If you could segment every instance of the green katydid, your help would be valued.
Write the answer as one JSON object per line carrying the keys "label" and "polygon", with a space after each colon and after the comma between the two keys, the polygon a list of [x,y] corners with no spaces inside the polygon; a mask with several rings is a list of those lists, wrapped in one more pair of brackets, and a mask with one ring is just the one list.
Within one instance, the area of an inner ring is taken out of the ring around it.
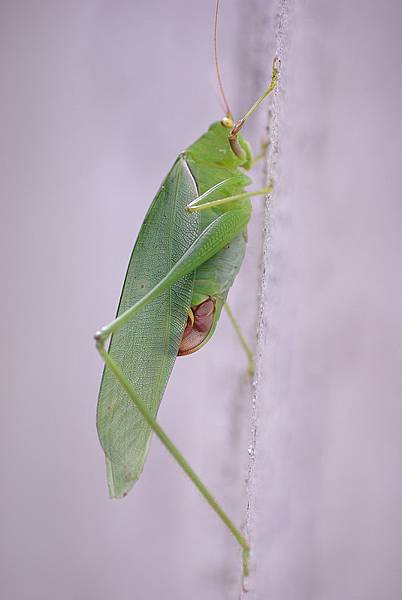
{"label": "green katydid", "polygon": [[[251,372],[251,354],[226,302],[228,292],[241,266],[246,246],[246,227],[251,215],[250,197],[270,193],[269,187],[253,192],[244,191],[251,181],[245,172],[254,164],[251,148],[240,132],[245,122],[276,86],[278,77],[278,64],[274,61],[271,84],[241,120],[234,121],[223,91],[217,59],[216,30],[219,4],[217,0],[215,20],[215,55],[219,85],[225,106],[226,115],[223,119],[212,124],[206,133],[179,155],[151,204],[141,228],[131,256],[115,320],[95,334],[96,346],[105,363],[98,404],[97,419],[98,434],[106,457],[108,483],[111,497],[118,498],[126,495],[141,473],[148,453],[152,432],[156,434],[231,532],[242,548],[244,574],[248,573],[249,546],[245,537],[229,518],[158,423],[156,416],[177,355],[190,354],[204,346],[213,334],[224,305],[247,353]],[[109,350],[104,347],[110,337]]]}

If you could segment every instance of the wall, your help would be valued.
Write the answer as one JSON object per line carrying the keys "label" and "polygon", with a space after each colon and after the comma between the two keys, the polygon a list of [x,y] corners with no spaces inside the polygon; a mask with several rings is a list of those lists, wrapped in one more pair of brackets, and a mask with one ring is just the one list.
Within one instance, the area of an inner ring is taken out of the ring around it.
{"label": "wall", "polygon": [[[262,198],[256,200],[245,266],[231,293],[231,303],[257,353],[257,376],[251,388],[244,378],[244,357],[224,316],[213,342],[196,356],[178,361],[158,418],[237,523],[246,523],[253,550],[247,597],[261,599],[394,599],[400,586],[397,550],[401,493],[398,463],[401,379],[400,257],[401,223],[399,177],[401,91],[398,78],[400,5],[396,3],[264,2],[223,2],[220,39],[225,86],[236,115],[247,109],[268,80],[274,51],[282,56],[281,85],[273,101],[250,122],[248,133],[256,148],[269,121],[271,142],[268,167],[276,186],[265,216]],[[240,557],[236,544],[155,439],[143,477],[125,500],[112,502],[107,496],[103,457],[94,428],[96,399],[102,366],[93,346],[92,333],[113,316],[131,247],[150,201],[177,154],[222,115],[215,88],[211,46],[213,2],[84,2],[1,3],[2,97],[0,258],[3,277],[2,314],[2,521],[1,560],[4,597],[11,600],[68,599],[238,598],[240,587]],[[262,167],[255,171],[255,186],[262,185]]]}

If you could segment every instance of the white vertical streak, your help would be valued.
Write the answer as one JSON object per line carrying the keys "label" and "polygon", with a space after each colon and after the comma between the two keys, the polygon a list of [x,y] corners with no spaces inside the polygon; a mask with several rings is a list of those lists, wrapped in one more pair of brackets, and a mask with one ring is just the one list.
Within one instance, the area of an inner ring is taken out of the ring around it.
{"label": "white vertical streak", "polygon": [[[259,295],[259,312],[257,342],[255,361],[256,369],[252,392],[250,426],[248,451],[249,457],[246,481],[247,504],[246,508],[245,531],[251,545],[251,574],[243,583],[241,598],[248,598],[257,597],[254,582],[255,571],[258,559],[253,549],[255,533],[257,496],[256,487],[256,463],[258,456],[259,422],[263,397],[262,388],[265,374],[264,363],[266,359],[266,347],[271,321],[269,295],[268,289],[272,280],[271,261],[272,250],[271,245],[271,223],[272,219],[271,206],[275,200],[276,190],[268,197],[265,205],[262,266]],[[275,23],[275,51],[272,61],[275,55],[280,61],[280,75],[279,84],[274,92],[268,105],[268,132],[269,146],[264,178],[266,185],[272,179],[277,183],[279,178],[280,166],[280,128],[282,95],[284,76],[286,72],[286,66],[288,39],[289,0],[279,0],[276,6]]]}

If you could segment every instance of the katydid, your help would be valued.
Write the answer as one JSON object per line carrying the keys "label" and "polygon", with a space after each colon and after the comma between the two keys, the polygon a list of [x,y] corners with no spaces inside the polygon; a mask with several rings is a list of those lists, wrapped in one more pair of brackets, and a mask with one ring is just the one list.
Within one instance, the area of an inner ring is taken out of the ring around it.
{"label": "katydid", "polygon": [[[254,163],[251,148],[240,132],[246,121],[277,84],[278,66],[274,60],[271,84],[241,120],[235,122],[224,95],[217,60],[218,79],[226,110],[225,118],[212,124],[206,133],[179,155],[156,195],[145,217],[132,253],[121,296],[116,319],[95,334],[96,346],[105,363],[98,401],[97,425],[100,441],[105,454],[110,495],[114,498],[124,497],[141,474],[149,449],[152,432],[156,434],[231,532],[243,550],[243,573],[248,574],[249,546],[245,537],[229,518],[157,422],[156,416],[177,355],[191,354],[206,344],[213,334],[231,286],[239,270],[245,253],[247,224],[251,215],[251,196],[269,194],[269,187],[251,193],[244,190],[252,181],[246,173]],[[248,354],[250,372],[252,368],[250,352],[230,310],[226,305],[229,316]],[[216,59],[216,27],[219,0],[216,5],[215,30],[215,55]],[[109,349],[105,344],[110,337]]]}

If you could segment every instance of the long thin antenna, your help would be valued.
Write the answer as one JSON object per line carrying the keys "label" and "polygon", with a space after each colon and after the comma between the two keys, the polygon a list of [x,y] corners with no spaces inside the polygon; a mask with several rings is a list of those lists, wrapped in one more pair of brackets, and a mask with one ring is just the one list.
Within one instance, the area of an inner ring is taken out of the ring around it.
{"label": "long thin antenna", "polygon": [[226,116],[231,118],[232,116],[227,99],[224,92],[220,71],[218,57],[218,44],[217,33],[218,17],[220,2],[220,0],[216,0],[216,6],[214,24],[214,56],[218,82],[220,91],[222,98],[226,115]]}

